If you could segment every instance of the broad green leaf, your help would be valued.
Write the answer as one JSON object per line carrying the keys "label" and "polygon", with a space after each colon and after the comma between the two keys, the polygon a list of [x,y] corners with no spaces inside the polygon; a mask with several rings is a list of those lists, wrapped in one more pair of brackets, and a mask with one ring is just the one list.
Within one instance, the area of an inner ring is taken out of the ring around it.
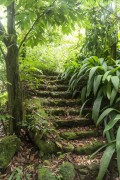
{"label": "broad green leaf", "polygon": [[119,175],[120,178],[120,125],[117,132],[116,141],[116,146],[117,158],[117,162]]}
{"label": "broad green leaf", "polygon": [[105,61],[104,61],[102,65],[103,68],[106,73],[107,70],[107,65]]}
{"label": "broad green leaf", "polygon": [[100,64],[101,66],[103,64],[104,58],[99,58]]}
{"label": "broad green leaf", "polygon": [[113,85],[116,91],[118,91],[120,80],[119,82],[119,77],[117,76],[112,76],[111,79]]}
{"label": "broad green leaf", "polygon": [[88,83],[87,88],[87,96],[89,96],[92,88],[93,86],[93,77],[95,73],[98,68],[98,66],[97,66],[95,67],[94,67],[90,70]]}
{"label": "broad green leaf", "polygon": [[111,95],[111,85],[110,81],[107,85],[107,90],[106,88],[107,94],[108,99],[110,99]]}
{"label": "broad green leaf", "polygon": [[105,110],[99,117],[97,121],[97,125],[99,125],[107,115],[109,115],[110,112],[115,111],[117,110],[113,108],[109,108]]}
{"label": "broad green leaf", "polygon": [[108,83],[110,80],[112,75],[108,75],[107,78]]}
{"label": "broad green leaf", "polygon": [[104,82],[105,81],[107,77],[110,72],[111,71],[107,71],[104,75],[102,81]]}
{"label": "broad green leaf", "polygon": [[86,95],[86,86],[82,88],[81,95],[81,102],[84,103]]}
{"label": "broad green leaf", "polygon": [[101,103],[103,98],[103,96],[99,96],[99,98],[98,96],[94,102],[92,110],[92,117],[95,123],[96,123],[100,112]]}
{"label": "broad green leaf", "polygon": [[[106,133],[105,132],[106,138],[109,144],[111,141],[112,141],[110,132],[108,131]],[[108,119],[107,115],[104,119],[104,127],[106,127]],[[103,133],[103,135],[104,135],[104,134]]]}
{"label": "broad green leaf", "polygon": [[94,90],[94,94],[95,96],[97,92],[100,85],[101,81],[103,75],[98,75],[98,77],[97,75],[95,79],[94,77],[94,87],[93,92]]}
{"label": "broad green leaf", "polygon": [[104,153],[101,160],[100,164],[100,168],[98,176],[96,179],[97,180],[103,180],[103,178],[106,172],[112,157],[115,151],[115,145],[113,144],[111,145],[109,145],[104,152]]}
{"label": "broad green leaf", "polygon": [[113,88],[110,99],[110,105],[112,105],[116,97],[117,93],[117,91]]}
{"label": "broad green leaf", "polygon": [[118,103],[120,101],[120,97],[116,99],[116,103]]}
{"label": "broad green leaf", "polygon": [[90,99],[87,99],[83,104],[81,108],[80,109],[80,116],[82,116],[82,113],[84,108],[86,104]]}
{"label": "broad green leaf", "polygon": [[104,134],[105,133],[114,127],[114,126],[120,119],[120,114],[117,114],[114,118],[110,120],[110,121],[106,126],[104,130]]}

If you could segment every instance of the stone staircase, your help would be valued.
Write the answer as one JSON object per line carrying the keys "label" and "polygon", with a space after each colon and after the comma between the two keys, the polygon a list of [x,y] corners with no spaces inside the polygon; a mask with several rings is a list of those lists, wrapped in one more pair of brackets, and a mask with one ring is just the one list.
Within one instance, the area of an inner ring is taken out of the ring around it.
{"label": "stone staircase", "polygon": [[29,91],[29,95],[35,97],[39,97],[41,103],[43,108],[50,118],[50,119],[53,123],[60,137],[62,146],[62,152],[66,153],[70,153],[70,157],[72,157],[72,159],[77,159],[79,165],[80,164],[85,164],[83,165],[89,164],[92,162],[99,162],[100,156],[99,157],[92,160],[89,160],[88,155],[90,155],[94,152],[104,144],[105,144],[105,140],[102,136],[102,132],[100,128],[98,130],[95,126],[91,118],[90,117],[90,108],[88,107],[84,109],[82,118],[80,115],[81,102],[79,96],[75,98],[72,98],[72,93],[67,91],[68,87],[67,82],[60,80],[59,76],[55,75],[56,76],[50,76],[42,75],[37,77],[39,80],[37,87],[32,90]]}

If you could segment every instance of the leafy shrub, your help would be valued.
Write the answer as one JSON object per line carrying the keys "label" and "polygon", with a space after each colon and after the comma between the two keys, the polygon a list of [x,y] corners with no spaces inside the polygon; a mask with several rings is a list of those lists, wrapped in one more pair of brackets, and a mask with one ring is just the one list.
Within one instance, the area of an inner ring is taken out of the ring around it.
{"label": "leafy shrub", "polygon": [[80,83],[83,79],[84,81],[84,86],[81,91],[81,99],[84,104],[83,105],[86,103],[91,96],[94,97],[92,112],[92,117],[97,127],[98,126],[104,123],[104,129],[103,133],[106,137],[108,141],[108,144],[101,160],[101,164],[99,174],[97,178],[97,180],[102,180],[111,159],[115,151],[116,151],[117,155],[117,161],[119,174],[120,176],[120,145],[119,141],[120,137],[120,129],[119,125],[120,117],[120,110],[119,112],[120,107],[119,105],[120,99],[119,95],[120,81],[120,60],[115,61],[111,59],[106,59],[108,60],[94,56],[84,60],[81,68],[76,68],[76,73],[74,73],[70,80],[70,88],[74,93],[80,89]]}

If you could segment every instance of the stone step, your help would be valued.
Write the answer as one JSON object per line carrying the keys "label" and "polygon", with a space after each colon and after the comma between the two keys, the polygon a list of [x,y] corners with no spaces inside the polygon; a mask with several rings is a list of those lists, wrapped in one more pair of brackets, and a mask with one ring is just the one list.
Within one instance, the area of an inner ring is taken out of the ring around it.
{"label": "stone step", "polygon": [[81,104],[80,99],[65,99],[61,98],[61,99],[56,98],[58,99],[48,98],[40,98],[40,101],[43,106],[49,106],[53,107],[57,106],[62,107],[68,106],[69,107],[74,107],[82,105]]}
{"label": "stone step", "polygon": [[68,85],[68,82],[63,80],[57,79],[55,80],[48,80],[45,82],[49,85],[64,85],[62,84],[67,85]]}
{"label": "stone step", "polygon": [[58,80],[59,79],[60,81],[61,78],[58,74],[54,75],[48,75],[50,76],[45,75],[33,74],[33,76],[39,79],[50,80]]}
{"label": "stone step", "polygon": [[48,91],[46,90],[51,91],[67,91],[68,90],[68,86],[66,85],[50,85],[46,86],[45,84],[42,84],[38,85],[37,89],[39,90]]}
{"label": "stone step", "polygon": [[[97,154],[94,158],[89,158],[89,156],[83,155],[79,155],[68,153],[63,153],[65,154],[60,155],[56,157],[56,156],[51,159],[50,160],[50,161],[47,166],[50,170],[52,166],[53,168],[54,166],[54,171],[51,172],[55,173],[53,172],[58,172],[59,163],[61,165],[68,163],[69,162],[71,162],[73,164],[75,169],[76,175],[74,179],[75,180],[96,180],[97,175],[98,176],[100,161],[101,156],[102,158],[102,153]],[[68,165],[66,173],[69,175],[70,174],[70,172],[69,174],[70,169]],[[105,176],[104,180],[107,179]],[[45,160],[44,162],[46,162]]]}
{"label": "stone step", "polygon": [[99,130],[92,126],[90,127],[87,126],[85,127],[69,128],[65,129],[59,129],[58,132],[61,138],[62,137],[63,139],[70,140],[76,140],[80,139],[93,137],[97,137],[101,135],[101,130]]}
{"label": "stone step", "polygon": [[100,148],[101,147],[106,143],[105,139],[104,139],[101,137],[89,137],[91,138],[87,138],[80,140],[65,140],[61,142],[63,150],[63,152],[69,152],[80,155],[90,155]]}
{"label": "stone step", "polygon": [[[76,116],[74,115],[78,116],[80,113],[80,108],[72,108],[68,107],[70,108],[62,107],[48,107],[50,108],[46,107],[48,108],[45,107],[45,112],[49,114],[49,115],[60,116]],[[86,108],[85,110],[84,108],[83,114],[86,114],[90,112],[90,109]]]}
{"label": "stone step", "polygon": [[29,95],[41,97],[45,97],[46,99],[46,97],[59,98],[63,98],[67,99],[72,98],[72,93],[71,92],[63,91],[55,91],[57,92],[53,91],[54,92],[46,91],[41,91],[37,90],[31,91],[30,89],[29,94]]}
{"label": "stone step", "polygon": [[78,116],[74,116],[66,117],[62,116],[64,117],[59,116],[61,117],[58,116],[54,118],[54,123],[57,129],[58,126],[58,128],[69,127],[86,126],[93,125],[94,124],[93,120]]}

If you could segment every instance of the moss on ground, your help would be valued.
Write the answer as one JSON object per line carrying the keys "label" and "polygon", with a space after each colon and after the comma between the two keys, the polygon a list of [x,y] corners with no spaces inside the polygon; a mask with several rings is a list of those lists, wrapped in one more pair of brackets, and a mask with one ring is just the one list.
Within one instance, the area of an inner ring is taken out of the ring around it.
{"label": "moss on ground", "polygon": [[7,167],[14,155],[17,150],[19,149],[20,145],[20,140],[17,136],[13,135],[9,136],[7,136],[1,139],[0,140],[0,170],[1,170]]}
{"label": "moss on ground", "polygon": [[61,175],[62,179],[63,180],[74,180],[75,176],[75,170],[73,164],[69,162],[66,162],[60,166],[59,169],[59,174]]}
{"label": "moss on ground", "polygon": [[70,131],[68,132],[64,132],[60,134],[61,137],[65,139],[70,140],[78,139],[90,137],[96,137],[98,134],[98,132],[93,130],[88,130],[90,131],[86,131],[74,132]]}
{"label": "moss on ground", "polygon": [[38,171],[38,180],[58,180],[56,178],[48,168],[39,166]]}
{"label": "moss on ground", "polygon": [[74,150],[76,154],[83,155],[91,155],[93,153],[103,145],[103,143],[98,141],[99,142],[93,142],[92,144],[86,145],[83,147],[78,147],[74,149],[76,150]]}

